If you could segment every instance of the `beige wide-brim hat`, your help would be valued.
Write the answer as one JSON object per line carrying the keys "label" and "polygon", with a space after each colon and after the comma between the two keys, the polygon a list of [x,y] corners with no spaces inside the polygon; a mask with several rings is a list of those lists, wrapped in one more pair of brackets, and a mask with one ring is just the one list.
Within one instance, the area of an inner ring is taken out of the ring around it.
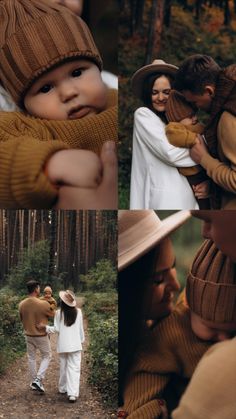
{"label": "beige wide-brim hat", "polygon": [[186,210],[179,211],[167,217],[163,220],[160,220],[156,213],[152,210],[120,210],[118,213],[118,270],[121,271],[141,257],[153,248],[172,232],[178,228],[181,225],[191,216],[190,211]]}
{"label": "beige wide-brim hat", "polygon": [[59,294],[60,299],[67,305],[71,307],[75,307],[76,305],[76,301],[75,296],[72,291],[68,290],[64,291],[60,291]]}
{"label": "beige wide-brim hat", "polygon": [[160,59],[155,59],[152,63],[143,67],[136,71],[132,77],[131,82],[132,89],[134,93],[138,98],[142,99],[143,88],[143,84],[146,78],[156,73],[161,73],[170,75],[174,77],[178,69],[178,67],[174,65],[166,63],[166,62]]}

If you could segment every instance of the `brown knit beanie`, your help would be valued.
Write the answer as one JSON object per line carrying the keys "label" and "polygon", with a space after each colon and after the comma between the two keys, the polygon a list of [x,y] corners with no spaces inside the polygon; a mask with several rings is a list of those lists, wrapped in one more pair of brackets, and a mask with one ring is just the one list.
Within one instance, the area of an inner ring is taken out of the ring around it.
{"label": "brown knit beanie", "polygon": [[102,66],[102,61],[91,34],[86,24],[66,7],[52,4],[44,0],[0,0],[0,79],[3,86],[11,95],[17,104],[22,105],[25,94],[34,81],[42,74],[56,65],[67,60],[81,57],[91,59],[101,70]]}
{"label": "brown knit beanie", "polygon": [[184,119],[192,116],[196,113],[196,109],[187,102],[185,98],[182,94],[175,90],[172,90],[168,98],[166,106],[166,110],[165,112],[167,120],[173,122],[179,122]]}
{"label": "brown knit beanie", "polygon": [[191,271],[187,279],[186,291],[187,301],[191,310],[205,320],[222,323],[229,322],[236,322],[236,265],[226,256],[222,252],[216,248],[214,243],[210,240],[206,240],[199,250],[192,265]]}

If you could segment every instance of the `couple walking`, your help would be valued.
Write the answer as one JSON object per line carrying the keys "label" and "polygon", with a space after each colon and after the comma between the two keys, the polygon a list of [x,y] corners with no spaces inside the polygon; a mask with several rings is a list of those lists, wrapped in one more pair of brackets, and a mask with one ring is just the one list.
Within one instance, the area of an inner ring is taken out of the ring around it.
{"label": "couple walking", "polygon": [[[75,402],[79,395],[80,373],[82,344],[84,341],[84,335],[82,313],[80,309],[76,307],[76,300],[74,294],[68,290],[59,292],[60,300],[60,309],[56,311],[51,310],[49,302],[39,299],[40,293],[40,283],[34,280],[30,280],[27,284],[28,293],[28,297],[23,300],[19,306],[20,317],[23,325],[26,341],[29,369],[31,381],[30,386],[31,389],[44,393],[43,380],[50,362],[51,356],[49,333],[58,333],[57,350],[59,354],[60,364],[59,393],[67,393],[70,402]],[[39,350],[41,355],[41,361],[38,371],[36,367],[36,351]],[[54,317],[54,326],[47,326],[48,319]]]}

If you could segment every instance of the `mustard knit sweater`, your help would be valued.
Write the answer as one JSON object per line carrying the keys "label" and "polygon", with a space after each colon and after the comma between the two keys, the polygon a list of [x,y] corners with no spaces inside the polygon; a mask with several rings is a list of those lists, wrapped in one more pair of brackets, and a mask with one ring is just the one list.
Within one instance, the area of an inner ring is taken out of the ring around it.
{"label": "mustard knit sweater", "polygon": [[48,302],[40,300],[39,298],[30,296],[19,303],[19,311],[21,320],[23,324],[24,332],[27,336],[44,336],[46,335],[45,331],[41,331],[36,328],[36,324],[43,322],[46,326],[47,325],[49,317],[53,317],[55,313],[51,311],[50,306]]}
{"label": "mustard knit sweater", "polygon": [[[168,140],[172,145],[176,147],[191,148],[195,144],[196,138],[196,134],[203,134],[204,127],[200,122],[194,125],[190,125],[186,126],[179,122],[170,122],[166,127],[166,133]],[[196,165],[191,167],[178,168],[178,170],[182,175],[187,176],[195,175],[196,174],[203,170],[200,165]]]}
{"label": "mustard knit sweater", "polygon": [[62,121],[44,120],[32,117],[21,112],[0,112],[0,208],[51,208],[54,204],[58,193],[56,189],[49,181],[44,172],[45,164],[51,155],[57,151],[69,148],[86,149],[99,153],[104,142],[110,140],[117,141],[117,92],[114,90],[109,90],[108,97],[108,104],[107,109],[96,115],[86,118]]}
{"label": "mustard knit sweater", "polygon": [[183,302],[179,302],[171,315],[160,321],[153,330],[148,330],[136,355],[133,366],[127,379],[124,391],[124,404],[123,409],[127,412],[130,419],[157,419],[161,414],[161,409],[158,399],[162,398],[162,394],[168,383],[172,373],[184,378],[190,378],[192,375],[201,357],[209,347],[211,343],[201,341],[192,331],[190,321],[190,312]]}

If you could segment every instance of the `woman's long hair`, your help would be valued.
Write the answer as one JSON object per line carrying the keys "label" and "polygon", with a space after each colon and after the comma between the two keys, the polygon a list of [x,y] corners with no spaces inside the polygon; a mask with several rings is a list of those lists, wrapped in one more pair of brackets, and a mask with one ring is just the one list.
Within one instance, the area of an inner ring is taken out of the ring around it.
{"label": "woman's long hair", "polygon": [[64,324],[69,327],[70,326],[74,324],[76,320],[78,312],[76,307],[71,307],[66,304],[61,300],[60,307],[61,311],[60,315],[62,320],[62,313],[64,316]]}
{"label": "woman's long hair", "polygon": [[122,396],[127,373],[131,367],[134,353],[143,331],[144,321],[144,315],[143,310],[144,304],[145,292],[147,285],[148,279],[151,275],[153,273],[158,252],[158,246],[152,250],[122,271],[118,273],[119,308],[119,405],[123,404]]}
{"label": "woman's long hair", "polygon": [[143,85],[142,95],[142,99],[145,105],[157,115],[159,116],[161,120],[165,123],[167,123],[167,118],[166,120],[165,112],[158,112],[153,108],[152,101],[152,91],[155,80],[163,76],[167,78],[170,83],[172,89],[174,82],[174,78],[171,76],[167,74],[159,73],[155,73],[145,79]]}

